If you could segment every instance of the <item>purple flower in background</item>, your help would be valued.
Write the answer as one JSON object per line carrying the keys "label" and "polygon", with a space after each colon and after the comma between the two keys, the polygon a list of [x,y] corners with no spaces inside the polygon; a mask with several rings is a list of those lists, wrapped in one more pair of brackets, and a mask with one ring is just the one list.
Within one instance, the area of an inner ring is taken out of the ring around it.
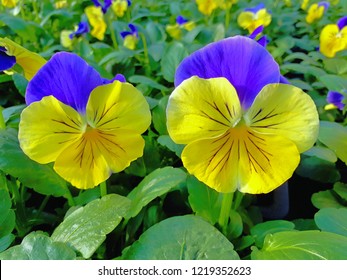
{"label": "purple flower in background", "polygon": [[177,24],[182,25],[188,22],[189,21],[182,16],[180,14],[178,17],[177,15],[176,22]]}
{"label": "purple flower in background", "polygon": [[0,71],[3,71],[11,68],[16,64],[16,60],[15,56],[8,55],[6,52],[7,52],[6,48],[0,46]]}
{"label": "purple flower in background", "polygon": [[[91,0],[94,4],[96,7],[100,7],[102,8],[102,12],[105,14],[110,6],[112,5],[112,0],[107,0],[101,1],[95,0]],[[103,3],[103,4],[101,3],[102,1]]]}
{"label": "purple flower in background", "polygon": [[343,110],[345,105],[343,102],[343,101],[345,97],[344,95],[338,92],[334,91],[329,91],[326,99],[328,103],[332,104],[338,108],[338,109]]}
{"label": "purple flower in background", "polygon": [[84,34],[89,32],[90,30],[89,26],[87,22],[80,22],[78,25],[77,30],[69,35],[69,38],[72,39],[75,37],[78,37]]}
{"label": "purple flower in background", "polygon": [[131,24],[128,24],[130,31],[122,31],[120,34],[124,41],[123,45],[127,48],[133,50],[137,47],[136,46],[138,39],[138,31],[135,25]]}
{"label": "purple flower in background", "polygon": [[248,36],[252,39],[255,40],[261,45],[264,47],[266,47],[268,42],[266,35],[262,36],[261,36],[256,40],[257,36],[261,34],[263,32],[264,28],[264,26],[262,25],[258,27]]}

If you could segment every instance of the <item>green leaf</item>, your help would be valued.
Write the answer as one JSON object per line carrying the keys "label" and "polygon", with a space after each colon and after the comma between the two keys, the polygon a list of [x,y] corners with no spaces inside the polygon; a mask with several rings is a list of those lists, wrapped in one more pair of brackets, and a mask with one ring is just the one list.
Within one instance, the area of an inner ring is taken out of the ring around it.
{"label": "green leaf", "polygon": [[42,165],[30,159],[24,154],[19,145],[16,131],[12,129],[0,130],[0,170],[1,170],[10,175],[17,178],[26,186],[34,189],[35,191],[44,195],[52,195],[57,197],[66,195],[68,190],[67,189],[66,181],[61,178],[52,168],[50,165]]}
{"label": "green leaf", "polygon": [[181,154],[183,150],[185,145],[179,144],[177,144],[174,142],[173,141],[169,135],[160,135],[157,140],[159,144],[166,147],[171,151],[175,152],[175,154],[179,157],[181,157]]}
{"label": "green leaf", "polygon": [[238,260],[239,258],[231,242],[214,227],[207,222],[200,218],[195,216],[188,215],[173,217],[165,220],[157,224],[150,228],[140,236],[139,240],[133,243],[126,251],[122,257],[124,259],[151,260]]}
{"label": "green leaf", "polygon": [[10,196],[7,190],[5,189],[0,189],[0,238],[1,238],[10,234],[14,228],[15,226],[15,215],[14,210],[11,209],[12,204]]}
{"label": "green leaf", "polygon": [[0,254],[0,259],[3,260],[72,260],[76,259],[76,255],[74,251],[68,246],[60,242],[55,242],[50,238],[42,233],[38,232],[32,232],[24,238],[21,244],[10,248]]}
{"label": "green leaf", "polygon": [[327,58],[323,60],[324,66],[325,69],[335,74],[342,74],[347,73],[347,61],[343,59],[339,58]]}
{"label": "green leaf", "polygon": [[345,207],[341,204],[340,204],[333,192],[332,190],[325,190],[327,191],[323,191],[316,193],[314,193],[311,198],[312,203],[315,207],[319,209],[326,208],[338,208]]}
{"label": "green leaf", "polygon": [[16,73],[12,76],[12,78],[14,83],[17,89],[22,96],[25,97],[26,88],[28,84],[28,82],[24,77],[23,75]]}
{"label": "green leaf", "polygon": [[334,163],[337,161],[337,158],[334,152],[331,150],[325,147],[319,146],[315,146],[302,154],[309,156],[314,156],[323,160],[328,161]]}
{"label": "green leaf", "polygon": [[342,199],[346,201],[347,201],[347,184],[342,183],[340,182],[336,182],[333,187],[334,192]]}
{"label": "green leaf", "polygon": [[292,72],[296,73],[294,72],[305,74],[309,74],[313,76],[317,77],[321,76],[326,75],[326,72],[320,68],[319,67],[301,64],[291,63],[287,63],[289,64],[285,64],[281,65],[281,71],[285,72],[283,73]]}
{"label": "green leaf", "polygon": [[220,213],[221,205],[223,194],[222,194],[207,186],[203,183],[198,180],[193,176],[189,176],[187,180],[187,187],[189,195],[188,199],[191,207],[194,212],[208,221],[212,224],[214,224],[218,221]]}
{"label": "green leaf", "polygon": [[336,168],[334,163],[319,158],[315,157],[308,157],[302,158],[298,167],[296,170],[296,173],[303,177],[309,178],[318,181],[328,183],[333,183],[340,180],[340,174]]}
{"label": "green leaf", "polygon": [[325,208],[320,210],[315,214],[314,219],[319,229],[323,231],[330,232],[346,236],[347,238],[347,208],[342,208],[338,209],[334,208]]}
{"label": "green leaf", "polygon": [[167,167],[155,170],[144,178],[137,187],[136,187],[129,193],[127,197],[132,201],[131,206],[129,210],[126,215],[126,218],[129,219],[136,216],[141,210],[145,206],[150,202],[159,196],[163,195],[167,193],[172,189],[182,183],[186,181],[186,173],[180,169],[171,167]]}
{"label": "green leaf", "polygon": [[154,127],[159,134],[162,135],[168,134],[167,130],[166,121],[166,109],[169,97],[170,96],[163,96],[159,101],[158,105],[153,109],[152,114],[152,119]]}
{"label": "green leaf", "polygon": [[347,79],[340,76],[334,75],[329,74],[329,75],[316,76],[330,91],[340,91],[344,89],[347,89]]}
{"label": "green leaf", "polygon": [[121,221],[128,211],[130,206],[130,201],[125,197],[115,194],[110,194],[93,201],[84,206],[79,208],[66,217],[62,223],[55,229],[52,235],[52,240],[65,243],[81,253],[84,258],[89,258],[96,251],[106,238],[106,235],[112,231]]}
{"label": "green leaf", "polygon": [[11,234],[9,234],[0,238],[0,252],[2,252],[8,248],[14,240],[15,239],[15,235]]}
{"label": "green leaf", "polygon": [[339,158],[347,164],[347,128],[335,122],[321,121],[320,124],[320,128],[318,138],[318,140],[328,147],[330,149],[335,152],[338,158]]}
{"label": "green leaf", "polygon": [[188,54],[188,53],[183,44],[178,42],[173,42],[166,46],[164,50],[163,57],[161,61],[161,68],[163,76],[168,82],[173,82],[176,69],[178,65]]}
{"label": "green leaf", "polygon": [[287,231],[294,230],[295,226],[295,224],[291,222],[283,220],[276,220],[272,221],[268,221],[263,223],[258,224],[251,228],[251,234],[255,241],[255,245],[260,248],[263,246],[264,240],[268,234],[271,234],[283,231]]}
{"label": "green leaf", "polygon": [[251,256],[252,260],[347,260],[347,237],[328,232],[312,231],[302,231],[300,232],[292,231],[290,232],[280,232],[267,235],[265,239],[263,248],[260,250],[254,247]]}
{"label": "green leaf", "polygon": [[168,88],[158,83],[152,79],[145,76],[137,75],[135,75],[128,78],[129,82],[137,84],[141,84],[149,86],[149,87],[157,89],[163,91],[168,91]]}

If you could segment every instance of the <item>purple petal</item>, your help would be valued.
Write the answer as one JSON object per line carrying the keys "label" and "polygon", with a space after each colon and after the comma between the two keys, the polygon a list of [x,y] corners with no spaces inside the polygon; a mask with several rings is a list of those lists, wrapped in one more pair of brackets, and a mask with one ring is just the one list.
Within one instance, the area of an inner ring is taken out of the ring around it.
{"label": "purple petal", "polygon": [[178,17],[177,15],[176,22],[177,24],[182,25],[188,22],[189,21],[182,16],[180,14]]}
{"label": "purple petal", "polygon": [[120,74],[116,74],[116,76],[111,80],[107,79],[103,79],[103,84],[107,84],[111,83],[116,80],[121,82],[124,83],[126,82],[126,80],[124,76],[125,75]]}
{"label": "purple petal", "polygon": [[243,9],[246,11],[247,11],[251,12],[255,14],[260,10],[265,8],[265,7],[264,3],[261,3],[256,6],[251,8],[249,8]]}
{"label": "purple petal", "polygon": [[103,84],[103,80],[97,71],[96,71],[81,58],[75,54],[65,52],[61,52],[53,55],[51,59],[41,68],[30,82],[29,82],[26,93],[26,101],[27,105],[33,102],[41,100],[45,96],[53,95],[56,98],[65,104],[75,108],[79,113],[84,113],[89,96],[92,90],[98,86]]}
{"label": "purple petal", "polygon": [[246,109],[250,107],[255,97],[266,84],[273,83],[278,83],[280,79],[280,74],[279,67],[269,52],[259,44],[250,38],[241,36],[236,36],[210,44],[187,57],[181,62],[176,71],[175,80],[175,86],[177,86],[186,79],[195,75],[204,79],[219,77],[225,77],[236,89],[240,99],[243,108]]}
{"label": "purple petal", "polygon": [[284,84],[290,84],[290,82],[286,79],[288,78],[286,78],[282,75],[280,75],[280,79],[279,83]]}
{"label": "purple petal", "polygon": [[249,35],[249,38],[254,39],[260,34],[263,32],[264,28],[264,26],[262,25],[258,27]]}
{"label": "purple petal", "polygon": [[74,32],[69,35],[69,38],[72,39],[75,37],[77,37],[81,36],[81,35],[89,32],[89,26],[87,22],[80,22],[78,25],[78,29]]}
{"label": "purple petal", "polygon": [[324,6],[324,9],[325,11],[329,8],[330,4],[329,2],[323,1],[324,2],[319,2],[318,4],[319,8],[320,6]]}
{"label": "purple petal", "polygon": [[121,37],[124,39],[126,36],[131,35],[132,35],[132,32],[128,31],[123,31],[121,32],[120,33]]}
{"label": "purple petal", "polygon": [[327,102],[332,104],[339,108],[340,110],[344,110],[343,109],[345,105],[342,102],[344,98],[344,95],[338,92],[333,91],[329,91],[327,97]]}
{"label": "purple petal", "polygon": [[132,4],[130,0],[127,0],[128,7],[132,5],[130,4]]}
{"label": "purple petal", "polygon": [[2,47],[0,47],[0,71],[3,71],[11,68],[16,64],[16,60],[15,56],[12,56],[5,54],[6,48]]}
{"label": "purple petal", "polygon": [[261,45],[261,46],[266,47],[268,43],[268,40],[266,35],[263,36],[256,41]]}
{"label": "purple petal", "polygon": [[132,24],[128,24],[128,26],[130,29],[132,33],[132,35],[136,35],[137,37],[138,33],[136,26]]}
{"label": "purple petal", "polygon": [[94,4],[96,7],[100,7],[101,5],[101,3],[97,0],[91,0]]}
{"label": "purple petal", "polygon": [[337,24],[339,28],[339,30],[342,30],[347,24],[347,16],[343,16],[345,17],[340,18],[337,23]]}

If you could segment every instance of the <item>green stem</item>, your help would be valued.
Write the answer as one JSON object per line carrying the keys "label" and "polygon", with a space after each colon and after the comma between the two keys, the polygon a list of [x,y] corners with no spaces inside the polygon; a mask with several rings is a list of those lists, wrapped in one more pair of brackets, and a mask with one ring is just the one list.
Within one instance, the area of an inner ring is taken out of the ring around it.
{"label": "green stem", "polygon": [[225,31],[227,32],[229,26],[230,18],[230,8],[228,8],[226,9],[225,22]]}
{"label": "green stem", "polygon": [[107,19],[107,23],[110,31],[111,39],[113,43],[113,46],[115,50],[118,50],[118,45],[116,35],[112,26],[112,23],[111,18],[109,13],[107,16],[106,14]]}
{"label": "green stem", "polygon": [[50,195],[47,195],[42,202],[36,214],[34,219],[36,219],[34,220],[38,219],[46,206],[50,198]]}
{"label": "green stem", "polygon": [[244,194],[238,191],[237,190],[234,197],[234,201],[232,207],[235,210],[237,210],[239,207],[241,203],[244,196]]}
{"label": "green stem", "polygon": [[140,36],[143,44],[144,52],[144,59],[146,75],[149,76],[151,72],[149,57],[148,53],[148,49],[146,39],[144,34],[143,33],[139,33]]}
{"label": "green stem", "polygon": [[39,15],[37,6],[36,1],[37,0],[33,0],[32,3],[33,8],[34,12],[35,20],[33,21],[35,21],[39,20],[38,15]]}
{"label": "green stem", "polygon": [[67,191],[65,195],[65,197],[68,201],[68,203],[70,207],[75,206],[75,202],[70,190],[67,185],[66,187]]}
{"label": "green stem", "polygon": [[234,193],[233,192],[231,193],[227,193],[223,194],[222,204],[221,207],[218,223],[220,226],[224,235],[228,234],[227,233],[227,228],[229,220],[229,216],[232,205]]}
{"label": "green stem", "polygon": [[2,115],[3,107],[0,106],[0,129],[4,129],[6,128],[6,124],[4,120],[3,113]]}
{"label": "green stem", "polygon": [[107,195],[107,188],[106,181],[105,181],[101,183],[100,182],[99,188],[100,186],[100,196],[103,197]]}

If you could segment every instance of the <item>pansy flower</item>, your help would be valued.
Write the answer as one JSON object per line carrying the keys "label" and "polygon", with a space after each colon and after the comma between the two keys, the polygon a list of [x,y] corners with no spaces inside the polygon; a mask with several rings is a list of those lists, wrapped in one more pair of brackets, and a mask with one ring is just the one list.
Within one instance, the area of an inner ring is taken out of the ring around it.
{"label": "pansy flower", "polygon": [[[345,106],[345,101],[346,97],[342,93],[334,91],[329,91],[326,99],[329,104],[325,107],[325,109],[338,108],[339,110],[343,110]],[[330,106],[331,105],[333,106]]]}
{"label": "pansy flower", "polygon": [[130,8],[131,4],[131,1],[127,0],[115,0],[117,1],[113,1],[112,5],[112,9],[116,16],[119,17],[123,17],[129,6]]}
{"label": "pansy flower", "polygon": [[107,0],[101,1],[95,0],[91,0],[94,4],[95,7],[100,7],[102,12],[105,14],[109,8],[112,4],[112,0]]}
{"label": "pansy flower", "polygon": [[303,10],[306,10],[310,0],[302,0],[300,8]]}
{"label": "pansy flower", "polygon": [[71,48],[72,46],[73,38],[78,38],[84,34],[89,32],[89,27],[87,22],[81,22],[75,27],[75,31],[67,30],[63,30],[61,33],[61,38],[60,36],[62,46],[66,47],[67,48]]}
{"label": "pansy flower", "polygon": [[181,155],[183,164],[190,174],[217,191],[224,193],[233,192],[238,189],[242,192],[256,194],[269,192],[281,185],[291,177],[299,162],[301,153],[312,147],[317,137],[319,124],[318,115],[315,105],[311,98],[299,88],[288,84],[281,84],[279,66],[267,50],[249,37],[235,36],[211,44],[195,52],[184,59],[178,67],[175,76],[175,89],[169,99],[167,109],[167,124],[169,133],[174,142],[186,145]]}
{"label": "pansy flower", "polygon": [[221,9],[226,10],[231,8],[233,4],[235,4],[239,1],[237,0],[219,0],[219,5],[218,5]]}
{"label": "pansy flower", "polygon": [[124,47],[125,47],[131,50],[134,50],[138,41],[138,32],[136,26],[132,24],[128,24],[130,31],[122,31],[120,34],[124,41],[123,43]]}
{"label": "pansy flower", "polygon": [[257,27],[248,37],[252,39],[257,41],[261,46],[266,47],[268,42],[267,39],[266,35],[262,35],[263,29],[264,31],[264,26],[260,25],[262,26]]}
{"label": "pansy flower", "polygon": [[143,95],[134,87],[130,84],[116,80],[112,81],[104,79],[80,57],[74,54],[62,52],[56,54],[43,66],[29,83],[26,92],[26,102],[28,106],[22,112],[19,127],[19,137],[20,145],[25,154],[33,160],[43,164],[54,162],[54,170],[63,178],[76,187],[82,189],[92,188],[104,181],[114,172],[119,172],[123,170],[134,160],[143,155],[144,141],[141,135],[150,125],[151,118],[148,104]]}
{"label": "pansy flower", "polygon": [[103,40],[107,25],[106,25],[103,14],[102,9],[100,6],[96,7],[97,6],[90,6],[85,8],[85,12],[87,17],[90,24],[93,28],[91,32],[91,35],[99,40]]}
{"label": "pansy flower", "polygon": [[17,4],[19,0],[1,0],[2,5],[7,8],[12,8],[16,7]]}
{"label": "pansy flower", "polygon": [[335,57],[336,53],[343,50],[347,49],[347,16],[338,19],[337,24],[330,24],[325,26],[322,30],[320,36],[320,52],[324,54],[327,57]]}
{"label": "pansy flower", "polygon": [[328,3],[330,2],[318,2],[320,3],[315,3],[310,6],[308,10],[306,18],[306,22],[310,24],[318,20],[322,17],[324,13],[328,8],[330,4]]}
{"label": "pansy flower", "polygon": [[208,16],[211,15],[214,10],[218,8],[218,0],[196,0],[196,3],[198,7],[198,10],[203,14]]}
{"label": "pansy flower", "polygon": [[268,12],[263,3],[261,3],[255,7],[251,8],[247,8],[242,12],[239,15],[237,20],[239,25],[240,26],[245,29],[247,29],[249,33],[252,33],[257,27],[261,26],[265,27],[269,25],[271,22],[272,18],[270,13]]}
{"label": "pansy flower", "polygon": [[190,31],[195,28],[195,23],[184,18],[183,16],[179,15],[176,19],[176,24],[171,25],[167,25],[166,30],[171,37],[178,40],[181,38],[182,34],[182,29],[184,29],[188,31]]}
{"label": "pansy flower", "polygon": [[68,4],[66,0],[61,0],[63,1],[58,1],[54,3],[55,8],[57,9],[61,9],[67,7]]}
{"label": "pansy flower", "polygon": [[28,80],[32,79],[32,78],[36,73],[46,62],[41,56],[22,47],[11,40],[7,38],[0,38],[0,71],[10,70],[16,63],[23,69],[24,77]]}

